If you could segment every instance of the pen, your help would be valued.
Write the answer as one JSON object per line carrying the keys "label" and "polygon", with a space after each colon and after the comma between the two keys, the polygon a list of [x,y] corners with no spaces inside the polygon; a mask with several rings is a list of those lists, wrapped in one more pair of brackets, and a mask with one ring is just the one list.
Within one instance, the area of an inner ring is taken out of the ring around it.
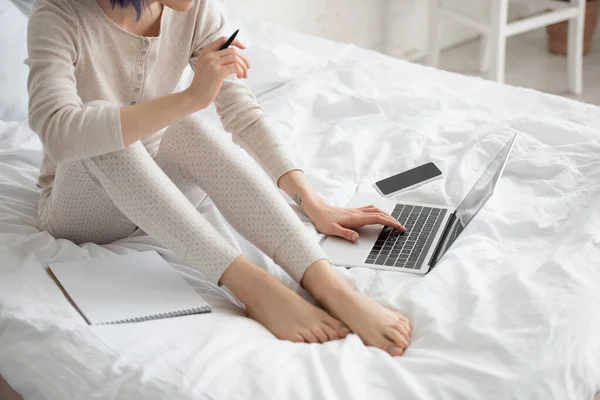
{"label": "pen", "polygon": [[227,49],[229,47],[236,37],[239,31],[239,29],[232,34],[226,42],[220,49],[221,50]]}

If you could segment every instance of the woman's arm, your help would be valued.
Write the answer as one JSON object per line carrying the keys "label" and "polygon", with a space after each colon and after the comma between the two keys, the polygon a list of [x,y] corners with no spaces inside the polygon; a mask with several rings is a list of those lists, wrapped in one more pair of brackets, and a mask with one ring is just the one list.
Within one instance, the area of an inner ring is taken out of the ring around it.
{"label": "woman's arm", "polygon": [[[275,183],[286,172],[299,168],[294,158],[285,144],[279,139],[276,129],[258,103],[256,98],[247,85],[239,79],[225,79],[220,90],[214,101],[216,110],[226,131],[232,134],[233,141],[241,147],[256,161],[271,178]],[[220,2],[214,1],[202,1],[199,6],[197,23],[193,49],[190,59],[190,65],[195,71],[197,68],[198,58],[204,48],[218,37],[231,32],[225,32],[225,21]]]}
{"label": "woman's arm", "polygon": [[198,106],[192,97],[188,93],[184,91],[155,99],[138,105],[120,107],[120,117],[123,145],[127,146],[150,135],[171,124],[199,110]]}
{"label": "woman's arm", "polygon": [[[121,129],[123,138],[123,142],[125,146],[144,138],[165,127],[191,114],[209,106],[218,94],[224,79],[231,74],[236,74],[239,79],[247,76],[248,62],[243,56],[237,54],[234,48],[219,50],[228,38],[222,37],[203,49],[198,58],[194,78],[190,86],[184,91],[155,99],[138,105],[121,107],[120,112]],[[241,48],[245,48],[243,44],[236,40],[231,45]]]}
{"label": "woman's arm", "polygon": [[[227,38],[218,39],[198,54],[198,67],[191,86],[183,92],[155,99],[139,105],[122,107],[107,101],[96,101],[84,104],[77,91],[75,68],[78,58],[78,36],[77,23],[73,19],[74,12],[64,3],[37,2],[33,9],[28,25],[28,64],[30,68],[28,81],[29,101],[29,124],[39,136],[46,152],[54,162],[58,164],[116,151],[159,130],[184,117],[209,105],[220,90],[224,78],[232,73],[243,78],[247,73],[247,61],[232,48],[218,51]],[[239,42],[234,44],[240,47],[245,47]]]}
{"label": "woman's arm", "polygon": [[392,227],[401,231],[405,231],[404,227],[388,214],[372,205],[358,209],[343,208],[331,206],[321,197],[317,193],[300,170],[293,170],[283,175],[279,180],[278,184],[299,206],[313,222],[319,232],[329,235],[339,236],[351,241],[359,240],[359,234],[353,229],[373,224],[380,224]]}
{"label": "woman's arm", "polygon": [[35,3],[28,22],[28,33],[27,37],[28,55],[26,62],[30,68],[28,79],[29,105],[29,124],[38,135],[44,146],[44,150],[54,162],[61,163],[123,149],[119,116],[119,106],[106,101],[97,101],[84,105],[78,94],[75,76],[75,65],[78,60],[78,42],[79,34],[76,21],[73,20],[74,11],[68,8],[67,4],[41,1]]}
{"label": "woman's arm", "polygon": [[314,209],[322,200],[321,198],[307,180],[302,171],[298,170],[294,170],[288,172],[281,177],[278,182],[278,186],[291,198],[295,201],[298,206],[307,214],[312,213]]}

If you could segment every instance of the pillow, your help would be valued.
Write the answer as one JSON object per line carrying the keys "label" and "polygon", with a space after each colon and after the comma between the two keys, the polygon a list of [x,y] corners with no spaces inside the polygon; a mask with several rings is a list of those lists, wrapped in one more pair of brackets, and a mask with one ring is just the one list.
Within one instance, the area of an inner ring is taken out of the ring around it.
{"label": "pillow", "polygon": [[27,87],[28,67],[24,64],[27,54],[26,34],[27,30],[27,17],[12,3],[8,0],[0,0],[0,100],[0,120],[9,121],[21,121],[27,118],[28,110],[28,98]]}

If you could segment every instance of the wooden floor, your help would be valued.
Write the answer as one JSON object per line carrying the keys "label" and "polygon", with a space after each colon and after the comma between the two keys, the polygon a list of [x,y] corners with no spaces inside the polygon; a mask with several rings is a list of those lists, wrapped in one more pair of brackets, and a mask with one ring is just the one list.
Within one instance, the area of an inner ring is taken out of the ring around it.
{"label": "wooden floor", "polygon": [[[567,67],[567,58],[551,54],[547,51],[545,29],[536,30],[509,38],[507,45],[506,83],[517,86],[527,87],[576,99],[585,102],[600,105],[600,25],[594,39],[594,46],[590,54],[584,57],[584,92],[578,97],[568,94]],[[475,40],[443,52],[440,61],[440,68],[447,70],[464,74],[480,76],[479,69],[480,40]]]}

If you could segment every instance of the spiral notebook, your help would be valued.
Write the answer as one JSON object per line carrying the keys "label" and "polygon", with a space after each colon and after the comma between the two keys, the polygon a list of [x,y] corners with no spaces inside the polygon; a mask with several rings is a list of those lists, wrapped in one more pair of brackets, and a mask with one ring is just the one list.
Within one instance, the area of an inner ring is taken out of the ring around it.
{"label": "spiral notebook", "polygon": [[145,321],[149,320],[210,312],[210,306],[183,278],[180,273],[175,270],[155,251],[149,251],[107,257],[99,259],[92,259],[53,263],[49,263],[49,271],[69,299],[90,325],[114,324]]}

